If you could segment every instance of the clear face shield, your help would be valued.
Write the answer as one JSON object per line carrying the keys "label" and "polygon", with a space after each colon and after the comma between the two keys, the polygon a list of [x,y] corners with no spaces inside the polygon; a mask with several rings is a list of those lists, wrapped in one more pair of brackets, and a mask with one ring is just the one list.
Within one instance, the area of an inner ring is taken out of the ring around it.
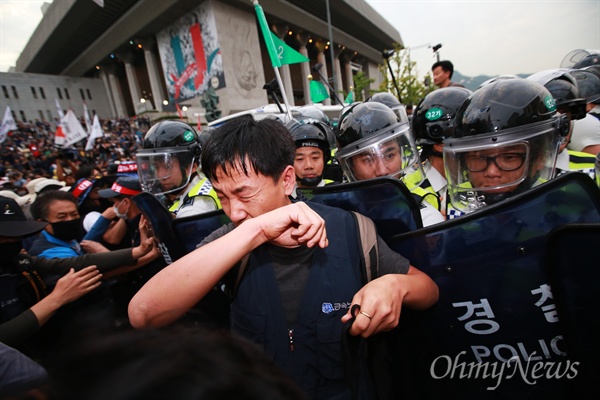
{"label": "clear face shield", "polygon": [[393,129],[385,131],[373,136],[351,144],[343,149],[338,151],[336,156],[346,175],[350,181],[358,181],[386,176],[401,179],[409,189],[413,189],[423,181],[424,175],[420,162],[419,155],[408,124],[401,124]]}
{"label": "clear face shield", "polygon": [[188,184],[192,176],[194,158],[188,149],[177,150],[155,149],[157,150],[141,151],[136,154],[139,178],[142,190],[152,193],[156,195],[171,193],[185,188]]}
{"label": "clear face shield", "polygon": [[398,117],[401,123],[407,123],[409,122],[409,118],[406,109],[407,108],[403,105],[398,105],[391,108]]}
{"label": "clear face shield", "polygon": [[514,129],[509,132],[493,135],[482,135],[469,138],[449,139],[444,142],[444,160],[448,189],[448,197],[454,208],[462,212],[470,212],[520,193],[547,181],[553,177],[561,137],[554,123],[550,122],[523,129]]}

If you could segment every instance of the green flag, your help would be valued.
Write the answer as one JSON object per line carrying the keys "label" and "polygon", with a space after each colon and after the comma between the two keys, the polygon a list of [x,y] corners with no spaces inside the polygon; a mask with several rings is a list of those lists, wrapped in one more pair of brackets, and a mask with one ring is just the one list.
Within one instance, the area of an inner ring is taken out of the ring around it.
{"label": "green flag", "polygon": [[281,65],[299,63],[304,62],[308,62],[309,59],[289,46],[282,40],[277,37],[274,33],[270,32],[273,41],[276,47],[278,57]]}
{"label": "green flag", "polygon": [[313,80],[311,80],[310,83],[310,93],[311,101],[314,103],[319,103],[323,101],[324,100],[329,98],[329,96],[324,86],[321,82]]}
{"label": "green flag", "polygon": [[255,0],[254,4],[259,24],[271,61],[273,67],[280,67],[285,64],[290,64],[309,61],[310,60],[293,49],[271,32],[268,26],[262,7]]}
{"label": "green flag", "polygon": [[344,101],[345,104],[352,104],[350,103],[354,102],[354,94],[353,90],[350,90],[350,91],[346,97]]}

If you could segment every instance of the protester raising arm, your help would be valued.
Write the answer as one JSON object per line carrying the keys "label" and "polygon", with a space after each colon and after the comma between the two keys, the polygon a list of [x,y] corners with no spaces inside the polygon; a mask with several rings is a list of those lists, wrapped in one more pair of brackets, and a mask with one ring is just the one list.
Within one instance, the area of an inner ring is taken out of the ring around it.
{"label": "protester raising arm", "polygon": [[79,298],[100,286],[102,276],[96,267],[93,265],[75,272],[73,268],[65,275],[58,280],[53,290],[45,297],[18,316],[0,325],[0,341],[12,347],[17,346],[33,334],[52,317],[59,308]]}
{"label": "protester raising arm", "polygon": [[[320,216],[303,203],[295,203],[272,211],[248,220],[226,235],[199,248],[160,271],[135,295],[129,306],[130,323],[136,328],[161,327],[171,323],[180,317],[191,308],[211,290],[228,271],[248,253],[262,244],[268,242],[284,247],[296,247],[300,245],[326,247],[328,243],[324,222]],[[177,287],[178,296],[171,296],[169,288]]]}

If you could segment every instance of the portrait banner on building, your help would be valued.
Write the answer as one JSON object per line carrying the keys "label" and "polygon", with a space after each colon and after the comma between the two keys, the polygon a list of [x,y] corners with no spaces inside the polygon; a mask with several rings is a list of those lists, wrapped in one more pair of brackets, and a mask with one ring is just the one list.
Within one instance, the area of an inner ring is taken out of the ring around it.
{"label": "portrait banner on building", "polygon": [[203,95],[208,90],[214,90],[225,87],[223,68],[213,11],[210,4],[204,3],[165,29],[157,33],[156,37],[166,85],[171,102],[179,104],[186,100]]}

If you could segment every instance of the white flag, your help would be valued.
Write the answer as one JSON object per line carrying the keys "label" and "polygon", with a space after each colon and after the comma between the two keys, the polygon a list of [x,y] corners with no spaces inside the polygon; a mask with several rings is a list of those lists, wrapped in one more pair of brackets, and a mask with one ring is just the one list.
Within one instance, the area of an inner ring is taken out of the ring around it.
{"label": "white flag", "polygon": [[92,121],[91,121],[86,103],[84,101],[83,105],[84,113],[84,119],[85,121],[87,134],[90,135],[91,133],[92,125]]}
{"label": "white flag", "polygon": [[5,112],[0,128],[0,144],[6,140],[8,132],[18,129],[15,122],[11,112],[9,106],[7,106]]}
{"label": "white flag", "polygon": [[62,130],[65,136],[65,141],[64,145],[68,146],[81,140],[86,138],[87,134],[81,125],[78,119],[74,113],[70,108],[62,121]]}
{"label": "white flag", "polygon": [[103,131],[98,118],[97,114],[95,114],[92,125],[91,132],[86,145],[85,150],[88,151],[94,149],[95,139],[103,137],[104,132]]}

